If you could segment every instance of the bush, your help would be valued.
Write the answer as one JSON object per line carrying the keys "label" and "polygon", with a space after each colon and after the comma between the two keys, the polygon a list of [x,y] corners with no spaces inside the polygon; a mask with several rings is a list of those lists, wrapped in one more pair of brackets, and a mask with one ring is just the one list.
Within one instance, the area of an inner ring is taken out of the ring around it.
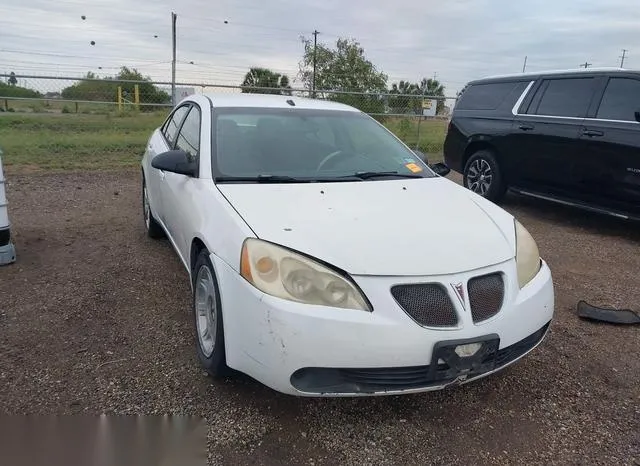
{"label": "bush", "polygon": [[64,105],[61,112],[64,114],[72,113],[71,112],[71,111],[67,105]]}

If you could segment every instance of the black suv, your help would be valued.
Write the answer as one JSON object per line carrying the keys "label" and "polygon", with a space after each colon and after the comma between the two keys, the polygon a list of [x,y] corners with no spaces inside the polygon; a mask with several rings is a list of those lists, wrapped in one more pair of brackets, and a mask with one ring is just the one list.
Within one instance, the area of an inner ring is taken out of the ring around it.
{"label": "black suv", "polygon": [[588,69],[584,70],[523,74],[482,79],[468,83],[456,103],[448,129],[444,147],[445,162],[448,167],[463,174],[465,187],[495,202],[509,189],[518,193],[555,201],[624,218],[640,220],[640,72],[620,69]]}

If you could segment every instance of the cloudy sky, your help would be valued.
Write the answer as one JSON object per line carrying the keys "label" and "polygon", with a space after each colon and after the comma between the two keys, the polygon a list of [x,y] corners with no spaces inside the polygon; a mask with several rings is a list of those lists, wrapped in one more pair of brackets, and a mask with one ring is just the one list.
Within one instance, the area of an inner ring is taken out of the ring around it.
{"label": "cloudy sky", "polygon": [[192,0],[22,0],[3,4],[0,16],[0,73],[14,71],[20,74],[70,76],[80,76],[90,70],[103,74],[115,74],[120,65],[132,66],[157,80],[169,80],[171,75],[171,11],[178,14],[177,81],[225,84],[239,84],[250,65],[269,67],[295,78],[302,52],[301,35],[310,36],[314,29],[320,30],[319,41],[330,44],[340,37],[351,37],[360,41],[369,59],[389,76],[389,83],[402,79],[414,81],[436,75],[446,86],[448,95],[453,95],[469,80],[487,75],[520,72],[526,55],[528,71],[577,67],[586,61],[594,66],[619,66],[622,49],[629,49],[625,67],[640,68],[640,7],[638,0],[405,0],[401,2],[388,0],[235,0],[196,1]]}

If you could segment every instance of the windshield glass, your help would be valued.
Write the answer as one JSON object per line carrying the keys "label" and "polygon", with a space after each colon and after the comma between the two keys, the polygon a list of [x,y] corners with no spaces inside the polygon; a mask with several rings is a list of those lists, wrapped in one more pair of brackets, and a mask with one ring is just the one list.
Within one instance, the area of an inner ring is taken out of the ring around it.
{"label": "windshield glass", "polygon": [[273,182],[296,181],[347,181],[351,179],[375,180],[411,177],[422,178],[436,176],[420,158],[375,120],[361,113],[330,110],[284,109],[275,108],[228,108],[216,110],[214,118],[214,174],[218,181],[249,181],[256,180]]}

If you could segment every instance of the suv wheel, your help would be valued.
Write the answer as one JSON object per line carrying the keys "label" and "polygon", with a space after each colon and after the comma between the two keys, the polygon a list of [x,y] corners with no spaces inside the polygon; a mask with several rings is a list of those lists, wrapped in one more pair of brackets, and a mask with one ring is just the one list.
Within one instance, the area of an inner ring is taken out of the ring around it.
{"label": "suv wheel", "polygon": [[495,156],[491,151],[485,150],[481,150],[474,153],[468,160],[464,167],[463,182],[465,187],[479,195],[493,202],[499,201],[505,193],[507,187]]}

